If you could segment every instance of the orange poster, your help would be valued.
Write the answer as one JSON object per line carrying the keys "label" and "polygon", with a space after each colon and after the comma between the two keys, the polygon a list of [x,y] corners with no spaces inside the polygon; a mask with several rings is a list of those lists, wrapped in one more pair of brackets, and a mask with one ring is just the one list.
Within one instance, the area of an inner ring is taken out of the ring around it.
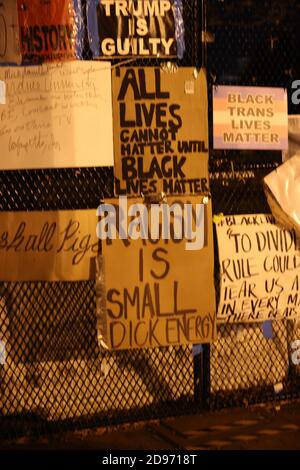
{"label": "orange poster", "polygon": [[81,34],[83,30],[83,23],[80,0],[40,1],[42,0],[18,0],[19,30],[20,28],[20,44],[23,60],[31,62],[37,62],[57,60],[69,60],[81,56],[80,48],[81,44]]}

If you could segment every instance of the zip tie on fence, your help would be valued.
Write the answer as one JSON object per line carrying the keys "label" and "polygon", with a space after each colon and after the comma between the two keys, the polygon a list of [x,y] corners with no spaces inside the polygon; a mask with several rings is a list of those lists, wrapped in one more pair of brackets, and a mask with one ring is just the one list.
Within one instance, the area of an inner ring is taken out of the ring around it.
{"label": "zip tie on fence", "polygon": [[114,68],[120,67],[129,63],[131,63],[137,60],[135,59],[137,58],[130,58],[132,59],[128,59],[118,63],[118,64],[111,65],[110,69],[116,69]]}
{"label": "zip tie on fence", "polygon": [[172,61],[169,61],[161,63],[160,68],[162,72],[167,73],[177,73],[178,69],[178,67],[177,63],[171,62]]}
{"label": "zip tie on fence", "polygon": [[221,222],[224,216],[224,214],[222,213],[220,213],[213,216],[213,223],[217,225]]}
{"label": "zip tie on fence", "polygon": [[[102,70],[112,70],[114,69],[122,66],[133,62],[137,60],[137,58],[131,58],[126,60],[125,60],[112,65],[111,64],[107,67],[104,67]],[[92,62],[99,63],[103,62],[103,61],[99,59],[97,60],[94,59]],[[107,62],[109,61],[104,61]],[[101,73],[101,69],[100,71]]]}

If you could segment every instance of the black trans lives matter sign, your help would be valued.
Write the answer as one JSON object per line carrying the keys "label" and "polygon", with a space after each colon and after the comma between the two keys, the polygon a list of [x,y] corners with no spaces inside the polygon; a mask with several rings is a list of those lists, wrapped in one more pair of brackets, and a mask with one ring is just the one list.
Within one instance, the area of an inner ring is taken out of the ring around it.
{"label": "black trans lives matter sign", "polygon": [[162,192],[175,195],[204,194],[209,193],[208,170],[208,132],[206,76],[203,70],[197,71],[193,68],[180,68],[173,74],[159,68],[149,67],[145,68],[118,68],[113,73],[114,154],[115,158],[115,195],[149,195]]}

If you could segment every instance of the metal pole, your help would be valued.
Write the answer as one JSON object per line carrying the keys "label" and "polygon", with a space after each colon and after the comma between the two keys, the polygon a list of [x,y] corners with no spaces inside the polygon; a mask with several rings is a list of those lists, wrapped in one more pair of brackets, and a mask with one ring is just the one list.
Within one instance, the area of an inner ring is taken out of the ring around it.
{"label": "metal pole", "polygon": [[206,0],[201,0],[202,2],[202,19],[201,17],[202,23],[201,35],[202,53],[202,67],[206,68],[207,64],[207,42],[206,37],[207,27],[206,10],[207,12],[206,4]]}
{"label": "metal pole", "polygon": [[203,346],[203,367],[202,388],[202,398],[203,408],[207,409],[210,405],[210,393],[211,389],[210,372],[210,346],[211,345],[207,344]]}
{"label": "metal pole", "polygon": [[199,354],[195,354],[193,359],[194,373],[194,400],[202,409],[203,403],[203,354],[202,352]]}

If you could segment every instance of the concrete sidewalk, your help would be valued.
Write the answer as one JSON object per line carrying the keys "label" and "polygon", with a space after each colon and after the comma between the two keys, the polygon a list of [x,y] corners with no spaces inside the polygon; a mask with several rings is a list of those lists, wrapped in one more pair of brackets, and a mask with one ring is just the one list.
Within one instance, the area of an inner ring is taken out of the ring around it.
{"label": "concrete sidewalk", "polygon": [[282,405],[277,404],[256,406],[245,409],[229,409],[218,412],[212,412],[201,415],[187,416],[165,419],[150,423],[142,423],[123,426],[113,431],[104,428],[62,434],[50,439],[46,438],[34,439],[24,438],[13,441],[0,443],[0,449],[24,449],[47,450],[51,449],[90,450],[211,450],[219,449],[227,450],[263,450],[300,449],[300,401]]}

